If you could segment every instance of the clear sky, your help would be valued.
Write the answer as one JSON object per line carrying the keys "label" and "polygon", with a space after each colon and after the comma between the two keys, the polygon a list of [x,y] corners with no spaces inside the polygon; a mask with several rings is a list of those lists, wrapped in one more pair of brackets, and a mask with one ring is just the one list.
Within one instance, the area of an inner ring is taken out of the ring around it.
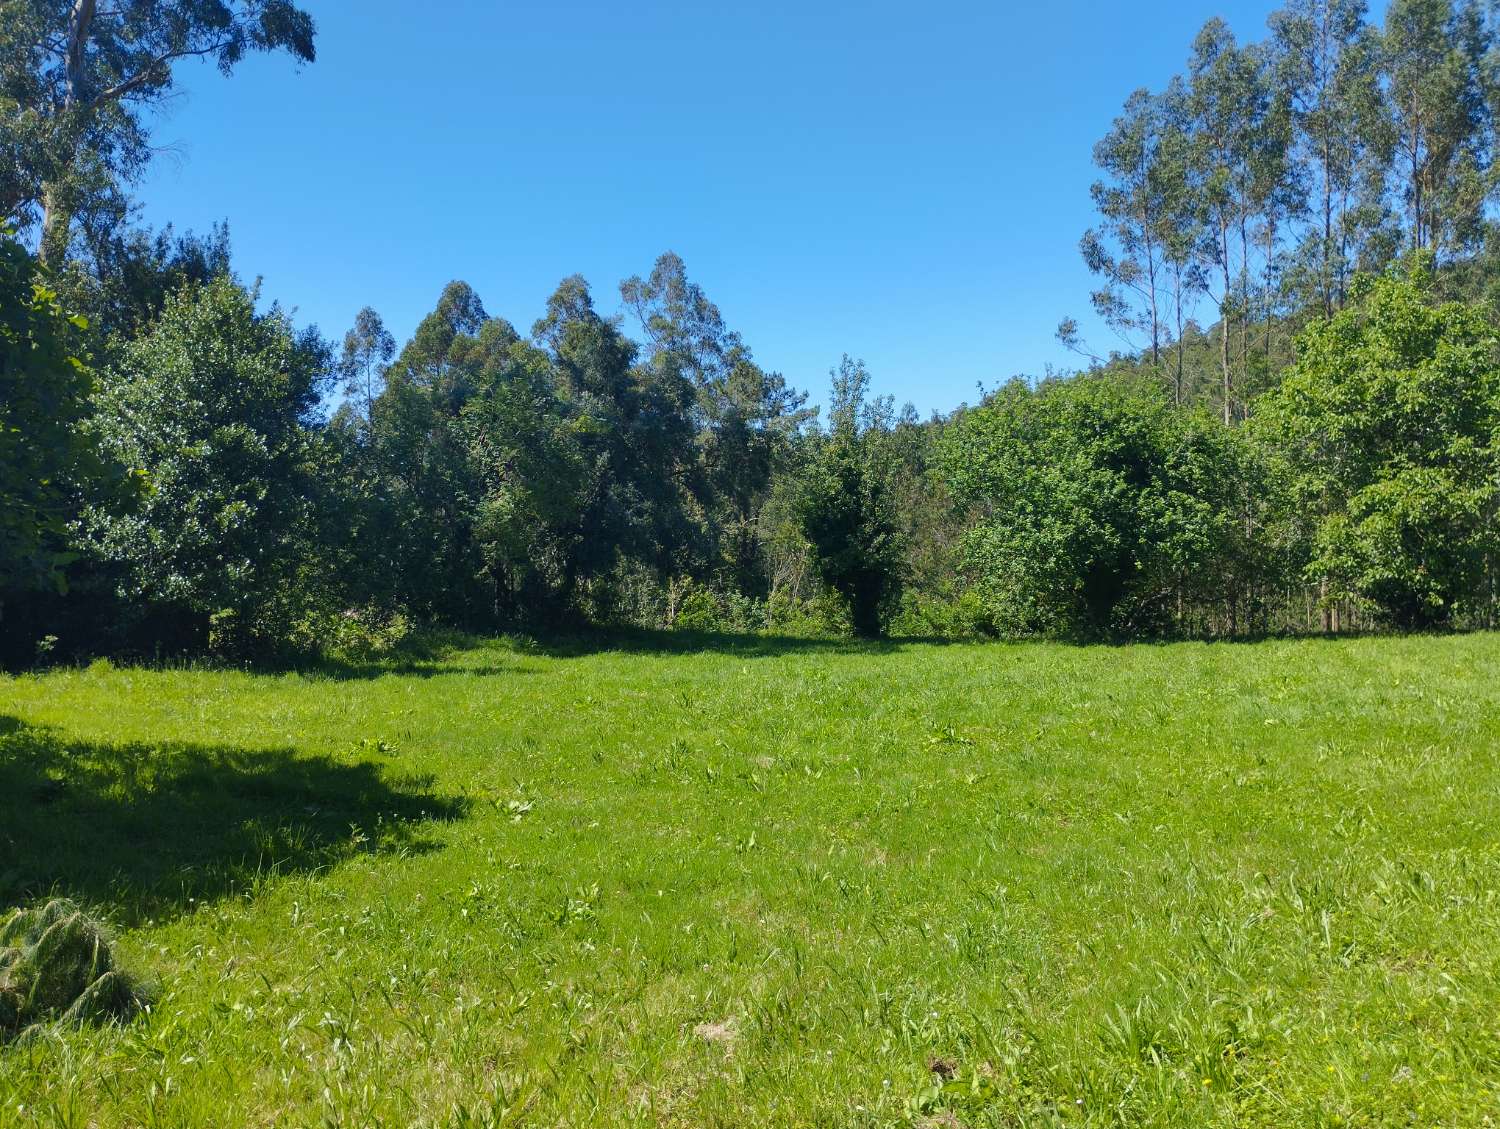
{"label": "clear sky", "polygon": [[1090,222],[1091,149],[1134,87],[1160,85],[1183,68],[1192,36],[1208,16],[1223,15],[1242,39],[1261,39],[1271,3],[1181,0],[1152,4],[936,0],[926,3],[599,3],[301,0],[318,21],[318,62],[298,72],[285,56],[251,58],[227,81],[210,66],[188,65],[154,136],[165,149],[140,189],[146,222],[200,230],[227,218],[239,272],[338,339],[364,304],[374,305],[402,341],[452,278],[469,280],[488,308],[527,331],[560,278],[581,272],[605,313],[619,309],[618,283],[673,249],[763,363],[824,400],[828,370],[844,351],[867,360],[877,388],[928,412],[975,400],[975,387],[1070,361],[1052,337],[1060,316],[1074,314],[1096,346],[1114,340],[1087,315],[1091,282],[1076,247]]}

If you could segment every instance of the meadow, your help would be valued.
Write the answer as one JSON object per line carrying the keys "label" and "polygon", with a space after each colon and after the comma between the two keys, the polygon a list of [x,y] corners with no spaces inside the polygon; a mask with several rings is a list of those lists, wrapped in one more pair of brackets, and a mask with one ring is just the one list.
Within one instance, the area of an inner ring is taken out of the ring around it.
{"label": "meadow", "polygon": [[1131,646],[874,644],[659,634],[572,645],[473,641],[424,658],[279,673],[95,666],[0,679],[0,906],[65,893],[113,924],[123,960],[153,986],[150,1012],[127,1025],[62,1029],[0,1049],[0,1126],[1478,1126],[1500,1119],[1500,640],[1491,635]]}

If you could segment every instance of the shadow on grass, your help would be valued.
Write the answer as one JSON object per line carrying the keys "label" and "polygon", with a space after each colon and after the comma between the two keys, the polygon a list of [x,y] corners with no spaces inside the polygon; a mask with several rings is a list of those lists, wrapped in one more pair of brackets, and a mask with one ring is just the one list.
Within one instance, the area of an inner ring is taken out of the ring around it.
{"label": "shadow on grass", "polygon": [[557,658],[573,658],[604,652],[673,655],[720,654],[738,657],[773,657],[802,653],[847,654],[893,654],[910,645],[946,645],[965,642],[959,638],[903,636],[871,640],[788,636],[767,634],[677,630],[634,629],[601,630],[540,637],[517,644],[518,649]]}
{"label": "shadow on grass", "polygon": [[55,732],[0,715],[0,908],[57,893],[110,908],[123,925],[176,916],[201,903],[248,891],[264,876],[318,871],[361,853],[422,852],[433,847],[420,833],[425,823],[455,820],[465,812],[462,799],[435,794],[430,776],[388,777],[377,765],[301,755],[290,749],[245,749],[225,744],[149,743],[109,744],[71,740]]}
{"label": "shadow on grass", "polygon": [[386,657],[365,660],[325,659],[255,664],[250,668],[260,673],[286,673],[338,681],[366,680],[390,675],[415,678],[531,675],[539,672],[525,665],[527,656],[568,659],[604,653],[675,655],[719,654],[741,658],[767,658],[800,653],[843,655],[894,653],[912,644],[939,645],[974,641],[939,637],[896,637],[874,640],[639,628],[588,628],[526,636],[496,636],[443,632],[437,644],[419,638]]}
{"label": "shadow on grass", "polygon": [[360,662],[328,659],[284,665],[262,664],[251,668],[257,673],[292,673],[335,681],[359,681],[391,676],[419,679],[461,676],[488,677],[532,675],[538,672],[525,666],[493,663],[466,664],[439,659],[418,661],[395,657],[384,661],[378,659]]}

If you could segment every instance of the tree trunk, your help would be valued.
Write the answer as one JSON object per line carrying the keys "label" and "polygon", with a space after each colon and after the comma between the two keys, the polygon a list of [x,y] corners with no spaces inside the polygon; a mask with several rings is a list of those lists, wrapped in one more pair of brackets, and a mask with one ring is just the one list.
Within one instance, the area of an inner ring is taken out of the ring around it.
{"label": "tree trunk", "polygon": [[[75,0],[70,17],[64,64],[65,80],[62,113],[64,118],[70,117],[80,101],[85,83],[86,50],[96,9],[96,0]],[[43,216],[38,256],[43,265],[54,266],[60,263],[66,254],[72,215],[58,182],[51,180],[43,184],[42,197]]]}
{"label": "tree trunk", "polygon": [[1232,386],[1230,364],[1229,331],[1229,313],[1231,306],[1231,272],[1229,258],[1229,234],[1227,222],[1220,221],[1220,247],[1223,290],[1221,304],[1221,356],[1223,404],[1223,420],[1226,426],[1232,424]]}
{"label": "tree trunk", "polygon": [[43,184],[42,199],[42,223],[38,251],[38,259],[43,266],[54,267],[60,264],[66,256],[71,215],[63,203],[56,183],[48,182]]}

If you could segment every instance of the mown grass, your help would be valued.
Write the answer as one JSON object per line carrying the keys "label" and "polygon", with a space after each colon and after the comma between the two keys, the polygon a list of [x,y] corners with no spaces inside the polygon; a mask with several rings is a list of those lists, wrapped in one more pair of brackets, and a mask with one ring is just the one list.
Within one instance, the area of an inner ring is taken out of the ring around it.
{"label": "mown grass", "polygon": [[617,650],[480,645],[432,661],[287,674],[87,668],[0,682],[0,906],[55,893],[77,898],[117,924],[122,959],[155,985],[152,1013],[126,1026],[64,1030],[0,1051],[0,1125],[1336,1126],[1482,1126],[1500,1115],[1500,636],[1118,648],[909,644],[865,647],[750,640],[632,641]]}

